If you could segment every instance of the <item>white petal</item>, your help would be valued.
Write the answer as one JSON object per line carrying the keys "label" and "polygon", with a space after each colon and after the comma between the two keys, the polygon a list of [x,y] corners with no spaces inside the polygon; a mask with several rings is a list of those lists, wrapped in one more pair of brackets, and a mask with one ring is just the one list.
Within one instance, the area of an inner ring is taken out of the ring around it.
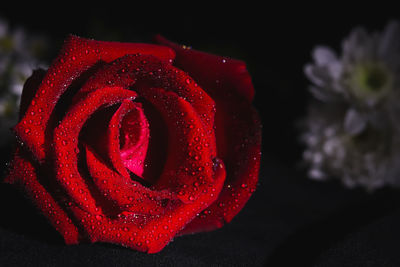
{"label": "white petal", "polygon": [[13,84],[9,87],[11,87],[11,92],[15,94],[16,95],[22,95],[23,87],[23,83],[17,83]]}
{"label": "white petal", "polygon": [[351,135],[356,135],[360,133],[365,129],[367,122],[367,118],[365,115],[360,113],[354,109],[349,109],[346,114],[345,116],[344,123],[344,128],[347,133]]}
{"label": "white petal", "polygon": [[322,147],[325,154],[329,156],[333,156],[337,148],[340,144],[337,139],[333,138],[328,140],[323,144],[323,147]]}
{"label": "white petal", "polygon": [[398,22],[396,21],[391,21],[385,28],[385,29],[380,40],[378,50],[378,55],[384,58],[388,58],[392,53],[399,52],[400,44],[400,26]]}
{"label": "white petal", "polygon": [[323,159],[323,154],[319,152],[315,153],[314,152],[312,159],[312,161],[315,167],[315,165],[320,165],[323,161],[324,157]]}
{"label": "white petal", "polygon": [[326,68],[317,66],[315,65],[308,64],[304,67],[304,71],[307,77],[316,85],[322,87],[329,85],[331,81],[331,78]]}
{"label": "white petal", "polygon": [[314,168],[309,170],[308,174],[311,179],[318,180],[325,180],[326,178],[325,172],[324,174],[320,169]]}
{"label": "white petal", "polygon": [[399,69],[400,55],[400,25],[398,21],[391,21],[386,27],[378,44],[377,53],[379,57],[386,65],[390,69],[395,72]]}
{"label": "white petal", "polygon": [[0,37],[3,37],[7,34],[8,30],[8,24],[7,22],[0,18]]}
{"label": "white petal", "polygon": [[317,99],[324,102],[333,102],[338,100],[338,96],[329,91],[324,87],[320,87],[310,86],[309,89],[310,93]]}
{"label": "white petal", "polygon": [[358,27],[353,29],[348,38],[344,39],[342,43],[343,55],[343,59],[346,61],[351,63],[359,61],[365,57],[366,53],[366,47],[368,47],[371,41],[365,29],[360,27]]}
{"label": "white petal", "polygon": [[327,65],[327,68],[329,72],[332,79],[337,81],[338,80],[341,78],[343,69],[342,64],[340,61],[334,61]]}
{"label": "white petal", "polygon": [[323,66],[331,63],[332,62],[337,61],[337,57],[335,53],[331,48],[324,46],[318,46],[313,50],[312,55],[312,56],[316,64],[316,65]]}

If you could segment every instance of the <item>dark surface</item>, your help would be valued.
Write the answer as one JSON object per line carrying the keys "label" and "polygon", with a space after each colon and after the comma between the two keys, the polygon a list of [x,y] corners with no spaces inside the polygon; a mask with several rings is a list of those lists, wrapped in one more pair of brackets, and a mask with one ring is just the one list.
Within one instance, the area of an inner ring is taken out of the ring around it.
{"label": "dark surface", "polygon": [[[247,62],[256,90],[255,106],[259,111],[264,124],[263,141],[263,157],[259,188],[243,210],[231,223],[216,231],[177,238],[158,254],[148,255],[109,244],[83,244],[75,246],[66,246],[57,232],[50,227],[42,216],[11,186],[0,184],[0,266],[400,266],[400,258],[397,254],[400,241],[400,192],[393,189],[384,189],[370,195],[358,189],[346,190],[337,182],[319,183],[308,180],[302,171],[296,168],[301,152],[294,124],[304,113],[308,96],[306,91],[307,83],[302,71],[303,65],[310,60],[310,51],[316,44],[326,44],[339,49],[341,39],[347,35],[352,27],[363,24],[370,29],[382,29],[389,19],[395,18],[397,9],[373,7],[369,9],[333,11],[329,5],[319,10],[303,12],[291,6],[280,9],[268,7],[237,8],[233,11],[227,9],[193,12],[193,8],[177,12],[167,12],[161,8],[129,9],[123,7],[87,8],[66,7],[64,12],[45,9],[41,12],[35,12],[28,8],[1,8],[0,15],[10,20],[13,26],[22,25],[30,32],[44,33],[51,37],[54,46],[48,52],[49,59],[53,58],[66,35],[70,33],[98,39],[120,41],[148,41],[154,33],[160,33],[171,39],[198,49],[241,59]],[[8,148],[1,148],[2,170],[10,152]]]}
{"label": "dark surface", "polygon": [[231,223],[216,231],[177,238],[159,253],[150,255],[107,244],[85,244],[70,246],[64,245],[62,239],[30,205],[18,192],[8,185],[0,185],[0,212],[2,216],[0,227],[0,261],[3,266],[183,266],[295,266],[311,266],[315,263],[319,266],[397,266],[400,262],[397,252],[400,235],[398,225],[400,221],[399,192],[392,190],[382,190],[373,195],[369,195],[359,190],[346,190],[336,183],[319,183],[310,181],[282,165],[271,160],[264,160],[260,180],[260,186],[245,208]]}

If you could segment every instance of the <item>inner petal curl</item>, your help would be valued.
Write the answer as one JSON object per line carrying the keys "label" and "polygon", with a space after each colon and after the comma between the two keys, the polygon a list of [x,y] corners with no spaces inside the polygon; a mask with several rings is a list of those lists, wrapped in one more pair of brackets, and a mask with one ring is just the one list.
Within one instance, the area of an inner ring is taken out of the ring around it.
{"label": "inner petal curl", "polygon": [[141,103],[134,103],[128,100],[125,100],[112,118],[109,125],[109,137],[110,158],[119,173],[123,175],[127,175],[127,169],[137,176],[143,179],[144,163],[148,148],[150,131],[149,130],[149,124],[144,114]]}

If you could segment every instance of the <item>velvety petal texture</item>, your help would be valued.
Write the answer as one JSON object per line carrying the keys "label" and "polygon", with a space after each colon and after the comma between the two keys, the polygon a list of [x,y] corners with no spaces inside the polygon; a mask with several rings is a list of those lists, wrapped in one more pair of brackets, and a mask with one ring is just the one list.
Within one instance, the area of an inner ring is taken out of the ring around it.
{"label": "velvety petal texture", "polygon": [[67,245],[82,242],[110,242],[141,251],[153,253],[160,251],[177,235],[215,229],[230,221],[243,207],[256,188],[260,161],[261,127],[257,114],[251,104],[255,92],[244,62],[184,48],[159,36],[155,37],[158,44],[105,42],[70,36],[48,71],[38,70],[26,82],[21,100],[20,120],[13,130],[17,136],[16,149],[5,181],[20,186],[64,238]]}
{"label": "velvety petal texture", "polygon": [[212,97],[216,105],[216,120],[215,124],[218,156],[224,161],[227,169],[227,178],[223,189],[218,200],[202,212],[199,216],[183,229],[182,233],[188,233],[214,229],[220,227],[226,222],[230,222],[233,218],[243,207],[256,188],[257,184],[261,152],[261,123],[257,113],[251,104],[254,94],[254,89],[251,82],[251,78],[246,69],[245,63],[241,61],[194,50],[171,42],[160,36],[156,36],[156,41],[163,45],[173,48],[176,54],[175,65],[179,68],[183,69],[198,82],[201,87]]}

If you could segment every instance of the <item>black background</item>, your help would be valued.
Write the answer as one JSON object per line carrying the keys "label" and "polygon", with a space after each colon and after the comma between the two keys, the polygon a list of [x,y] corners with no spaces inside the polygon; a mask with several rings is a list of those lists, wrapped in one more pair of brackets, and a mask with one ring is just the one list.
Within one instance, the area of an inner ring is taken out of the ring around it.
{"label": "black background", "polygon": [[[315,45],[324,44],[339,50],[341,41],[353,27],[361,25],[371,30],[381,30],[390,19],[398,19],[398,11],[381,3],[374,6],[361,5],[353,9],[333,3],[307,7],[288,4],[282,7],[242,5],[219,8],[214,5],[188,2],[179,7],[163,7],[156,3],[145,7],[135,5],[108,3],[107,7],[88,6],[84,7],[61,4],[56,8],[33,8],[20,6],[0,9],[0,16],[8,20],[12,27],[21,25],[30,33],[41,33],[49,36],[53,44],[48,53],[49,60],[55,56],[68,33],[101,40],[140,42],[150,42],[153,35],[159,33],[173,41],[191,46],[196,49],[244,60],[247,64],[256,90],[254,103],[263,121],[263,155],[259,188],[241,213],[228,225],[217,231],[178,238],[158,254],[149,255],[106,244],[65,246],[59,236],[16,190],[6,185],[0,185],[0,265],[87,266],[315,266],[400,266],[400,257],[395,256],[399,247],[400,195],[397,190],[388,188],[369,194],[360,189],[346,190],[337,182],[318,183],[307,179],[303,170],[297,167],[303,149],[298,143],[295,122],[304,116],[309,96],[306,89],[308,84],[302,69],[305,63],[311,61],[310,52]],[[9,155],[9,147],[3,147],[1,155],[3,170]]]}

